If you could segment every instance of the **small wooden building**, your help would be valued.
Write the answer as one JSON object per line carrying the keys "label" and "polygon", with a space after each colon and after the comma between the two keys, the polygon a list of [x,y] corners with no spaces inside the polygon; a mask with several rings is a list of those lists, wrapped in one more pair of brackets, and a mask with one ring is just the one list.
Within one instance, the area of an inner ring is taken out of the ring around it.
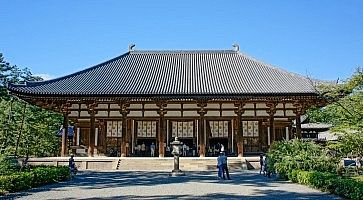
{"label": "small wooden building", "polygon": [[[38,82],[28,82],[23,85],[9,85],[7,89],[22,99],[40,107],[62,113],[64,117],[64,131],[62,149],[62,156],[68,153],[66,144],[68,121],[72,121],[75,127],[75,136],[72,146],[85,147],[89,156],[100,155],[131,156],[136,154],[142,144],[147,147],[153,143],[156,145],[156,152],[161,158],[165,155],[171,141],[177,136],[193,151],[193,155],[202,157],[210,155],[223,144],[226,152],[240,156],[249,153],[265,152],[273,141],[301,137],[300,117],[306,109],[320,101],[319,97],[310,81],[305,77],[276,68],[247,56],[236,50],[153,51],[131,50],[127,53],[87,69],[56,79]],[[292,132],[292,120],[296,120],[296,133]]]}

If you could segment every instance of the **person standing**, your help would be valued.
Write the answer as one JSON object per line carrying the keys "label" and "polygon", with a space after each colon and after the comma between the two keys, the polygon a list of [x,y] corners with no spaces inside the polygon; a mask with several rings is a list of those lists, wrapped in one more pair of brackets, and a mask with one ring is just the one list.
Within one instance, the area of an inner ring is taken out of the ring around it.
{"label": "person standing", "polygon": [[221,152],[225,152],[225,148],[223,144],[221,144],[220,150]]}
{"label": "person standing", "polygon": [[185,143],[184,143],[182,147],[182,152],[183,156],[186,156],[186,151],[187,147]]}
{"label": "person standing", "polygon": [[153,142],[152,143],[150,146],[150,149],[151,157],[154,157],[155,155],[155,146]]}
{"label": "person standing", "polygon": [[77,170],[75,163],[74,156],[72,153],[71,156],[69,159],[69,167],[71,174],[72,178],[75,174],[76,176]]}
{"label": "person standing", "polygon": [[264,166],[264,158],[263,154],[260,154],[260,160],[259,158],[260,166],[260,175],[261,175],[263,171],[264,173],[264,168],[263,170]]}
{"label": "person standing", "polygon": [[223,178],[224,180],[225,178],[225,173],[226,175],[228,180],[230,180],[230,177],[228,167],[227,157],[224,152],[221,152],[222,154],[221,158],[222,160]]}
{"label": "person standing", "polygon": [[142,156],[143,156],[147,155],[145,154],[146,148],[144,141],[141,146],[141,150]]}
{"label": "person standing", "polygon": [[[218,178],[221,179],[222,179],[223,167],[222,154],[223,156],[222,151],[217,158],[217,162],[218,174]],[[224,174],[223,175],[224,177]]]}

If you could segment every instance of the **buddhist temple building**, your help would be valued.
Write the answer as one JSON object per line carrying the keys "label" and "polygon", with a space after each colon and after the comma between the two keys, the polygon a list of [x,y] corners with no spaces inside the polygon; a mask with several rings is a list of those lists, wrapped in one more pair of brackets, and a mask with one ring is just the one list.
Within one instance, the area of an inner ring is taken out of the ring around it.
{"label": "buddhist temple building", "polygon": [[[301,137],[300,117],[309,107],[319,104],[320,99],[310,80],[303,76],[285,71],[259,61],[240,52],[238,48],[231,50],[146,51],[129,49],[125,54],[81,71],[56,79],[38,82],[27,82],[21,85],[8,85],[8,89],[16,96],[34,105],[61,113],[64,117],[64,126],[61,155],[68,155],[67,137],[70,124],[74,127],[74,137],[71,146],[77,152],[83,150],[89,156],[130,156],[143,155],[139,146],[149,147],[154,142],[156,149],[156,156],[163,157],[168,155],[170,142],[177,137],[188,146],[188,155],[201,157],[214,155],[216,150],[221,150],[222,146],[229,155],[241,156],[266,151],[273,141]],[[292,130],[293,120],[296,120],[296,127]]]}

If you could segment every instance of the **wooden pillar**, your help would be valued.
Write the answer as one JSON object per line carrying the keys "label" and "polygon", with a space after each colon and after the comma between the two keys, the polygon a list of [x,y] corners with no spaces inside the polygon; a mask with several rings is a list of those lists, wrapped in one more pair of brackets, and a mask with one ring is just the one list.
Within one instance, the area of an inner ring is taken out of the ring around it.
{"label": "wooden pillar", "polygon": [[274,120],[274,116],[272,116],[274,115],[270,116],[269,121],[269,126],[270,140],[271,144],[274,142],[276,137],[274,136],[276,136],[275,133]]}
{"label": "wooden pillar", "polygon": [[160,101],[155,104],[159,107],[159,110],[156,112],[158,113],[160,117],[159,118],[159,131],[157,139],[158,139],[159,151],[159,157],[164,157],[165,155],[165,149],[164,144],[166,135],[166,131],[165,124],[166,126],[165,119],[165,115],[167,112],[165,109],[166,106],[167,108],[167,102],[165,101]]}
{"label": "wooden pillar", "polygon": [[237,110],[235,110],[235,114],[237,114],[237,128],[238,128],[236,137],[237,147],[237,151],[238,157],[243,157],[244,150],[243,143],[243,133],[242,120],[242,116],[245,111],[243,108],[245,104],[245,102],[239,102],[235,103],[235,105],[237,108]]}
{"label": "wooden pillar", "polygon": [[295,117],[296,125],[295,123],[296,127],[296,137],[298,138],[302,138],[301,129],[301,121],[300,116],[304,113],[306,106],[305,104],[304,106],[304,103],[297,101],[293,103],[294,108],[295,107],[294,111],[293,111],[296,116]]}
{"label": "wooden pillar", "polygon": [[97,105],[96,103],[89,103],[88,105],[87,103],[88,112],[90,116],[90,133],[89,138],[88,155],[89,157],[93,157],[94,156],[95,142],[95,116],[97,113],[98,112],[94,109],[98,106]]}
{"label": "wooden pillar", "polygon": [[201,157],[205,157],[206,142],[205,139],[205,115],[207,112],[205,108],[207,106],[207,102],[202,101],[204,102],[199,102],[198,101],[197,106],[201,108],[197,111],[200,116],[199,119],[198,137],[199,144],[199,156]]}
{"label": "wooden pillar", "polygon": [[276,112],[276,106],[279,104],[276,102],[270,101],[272,102],[267,102],[266,105],[269,109],[266,111],[269,116],[270,116],[269,121],[269,125],[270,139],[271,145],[275,140],[276,136],[275,134],[274,119],[274,115]]}
{"label": "wooden pillar", "polygon": [[127,127],[126,129],[127,123],[127,114],[123,114],[122,119],[122,129],[121,146],[121,157],[126,157],[127,153],[127,149],[126,145],[127,141]]}
{"label": "wooden pillar", "polygon": [[62,139],[61,156],[64,157],[68,155],[67,143],[68,137],[68,113],[64,113],[63,116],[63,126]]}
{"label": "wooden pillar", "polygon": [[301,122],[300,115],[298,114],[296,114],[296,137],[300,139],[302,138],[301,127]]}
{"label": "wooden pillar", "polygon": [[120,107],[120,113],[122,116],[122,130],[121,147],[121,157],[126,157],[127,155],[127,149],[126,145],[127,141],[127,115],[128,115],[130,111],[127,109],[130,105],[128,101],[121,101],[118,103]]}
{"label": "wooden pillar", "polygon": [[63,157],[68,155],[67,141],[68,139],[68,116],[70,113],[71,112],[67,109],[72,105],[68,103],[66,103],[61,106],[61,111],[63,114],[63,127],[62,138],[61,155]]}

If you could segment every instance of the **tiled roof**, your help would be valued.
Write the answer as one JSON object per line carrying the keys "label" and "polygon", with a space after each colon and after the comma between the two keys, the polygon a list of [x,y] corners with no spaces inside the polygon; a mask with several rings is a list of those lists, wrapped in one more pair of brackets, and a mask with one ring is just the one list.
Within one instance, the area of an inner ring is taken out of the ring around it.
{"label": "tiled roof", "polygon": [[299,75],[287,72],[256,60],[237,51],[229,50],[197,51],[132,51],[110,60],[79,72],[63,77],[51,80],[39,82],[29,82],[24,85],[9,85],[8,87],[12,92],[25,95],[46,96],[92,96],[149,97],[174,96],[180,98],[184,98],[196,96],[235,96],[258,95],[316,95],[315,89],[307,78]]}

